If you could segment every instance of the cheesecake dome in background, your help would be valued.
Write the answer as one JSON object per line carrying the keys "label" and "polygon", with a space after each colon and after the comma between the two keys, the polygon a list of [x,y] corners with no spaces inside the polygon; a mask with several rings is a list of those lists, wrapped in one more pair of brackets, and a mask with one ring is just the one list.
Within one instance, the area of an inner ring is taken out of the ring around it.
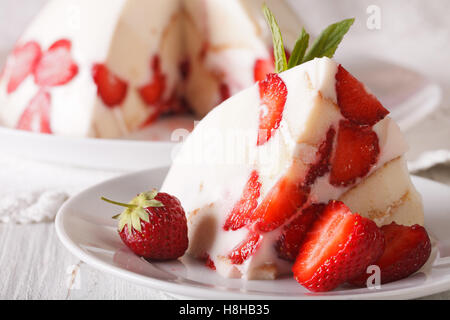
{"label": "cheesecake dome in background", "polygon": [[[8,127],[37,132],[70,136],[111,138],[120,137],[150,125],[162,115],[193,112],[199,117],[203,117],[216,105],[241,90],[264,78],[265,74],[273,71],[270,36],[264,26],[264,20],[260,10],[263,1],[241,0],[222,1],[216,0],[96,0],[76,0],[63,1],[51,0],[44,7],[17,42],[2,71],[0,82],[0,124]],[[290,26],[294,31],[298,22],[283,1],[274,1],[274,11],[285,17],[282,27],[289,38]]]}

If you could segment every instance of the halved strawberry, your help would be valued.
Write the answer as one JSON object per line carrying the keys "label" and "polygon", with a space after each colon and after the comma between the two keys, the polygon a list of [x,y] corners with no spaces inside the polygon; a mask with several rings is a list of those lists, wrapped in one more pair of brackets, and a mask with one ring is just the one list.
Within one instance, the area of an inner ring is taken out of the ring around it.
{"label": "halved strawberry", "polygon": [[254,66],[254,78],[255,82],[264,80],[268,74],[272,73],[275,71],[275,67],[272,59],[257,59]]}
{"label": "halved strawberry", "polygon": [[304,184],[308,186],[313,184],[317,178],[321,177],[327,173],[330,169],[330,161],[334,140],[336,134],[336,130],[331,127],[328,131],[325,139],[320,145],[317,152],[317,162],[310,167],[306,176]]}
{"label": "halved strawberry", "polygon": [[[381,273],[381,283],[387,283],[405,278],[419,270],[427,261],[431,253],[431,244],[430,239],[424,227],[418,225],[408,226],[397,225],[395,222],[380,228],[384,236],[386,247],[384,253],[374,264],[379,266]],[[365,272],[356,278],[349,282],[358,286],[365,286],[367,279],[370,275]]]}
{"label": "halved strawberry", "polygon": [[23,130],[43,133],[48,134],[52,133],[50,122],[50,118],[51,98],[49,93],[44,90],[40,90],[36,96],[32,99],[20,118],[16,127],[18,129]]}
{"label": "halved strawberry", "polygon": [[266,143],[271,137],[274,131],[279,128],[287,97],[287,87],[281,78],[276,74],[269,74],[265,80],[259,82],[259,90],[261,102],[260,120],[257,145],[260,146]]}
{"label": "halved strawberry", "polygon": [[71,42],[66,39],[61,39],[52,44],[48,50],[49,51],[44,52],[34,72],[35,82],[38,86],[58,86],[66,84],[72,80],[78,73],[78,67],[71,57]]}
{"label": "halved strawberry", "polygon": [[331,162],[331,166],[330,183],[335,186],[347,186],[353,184],[357,178],[361,178],[365,176],[376,162],[380,151],[378,137],[371,127],[365,126],[360,126],[344,120],[340,124],[335,152]]}
{"label": "halved strawberry", "polygon": [[302,285],[311,291],[316,292],[329,291],[360,274],[370,265],[379,259],[384,249],[384,239],[380,230],[373,221],[362,217],[358,214],[354,214],[340,201],[330,201],[323,213],[313,225],[300,248],[299,253],[293,268],[294,278]]}
{"label": "halved strawberry", "polygon": [[226,230],[237,230],[245,226],[248,222],[253,212],[256,208],[258,204],[258,200],[260,196],[261,183],[259,181],[259,175],[257,171],[253,171],[250,176],[250,177],[245,186],[240,200],[235,204],[233,209],[229,215],[223,227],[225,231]]}
{"label": "halved strawberry", "polygon": [[41,59],[42,53],[40,46],[37,42],[31,41],[21,46],[17,47],[13,50],[12,55],[8,60],[6,67],[10,72],[10,76],[9,81],[7,87],[7,93],[9,94],[13,93],[28,76],[33,73],[40,59]]}
{"label": "halved strawberry", "polygon": [[166,76],[162,73],[159,56],[155,55],[152,60],[151,64],[153,72],[153,77],[151,81],[147,84],[139,88],[139,93],[143,101],[148,105],[154,105],[160,102],[165,90],[166,86]]}
{"label": "halved strawberry", "polygon": [[389,111],[385,109],[375,96],[366,91],[365,86],[354,77],[345,69],[340,64],[336,76],[336,87],[338,104],[342,114],[349,120],[362,125],[373,125],[388,115]]}
{"label": "halved strawberry", "polygon": [[123,102],[126,97],[128,88],[128,84],[110,71],[105,64],[94,64],[92,71],[93,79],[97,86],[97,91],[104,104],[108,107],[113,107],[120,106]]}
{"label": "halved strawberry", "polygon": [[250,232],[247,238],[232,250],[232,252],[228,256],[232,264],[242,264],[246,260],[252,255],[254,254],[258,247],[262,238],[261,234]]}
{"label": "halved strawberry", "polygon": [[309,229],[313,223],[318,218],[325,208],[325,204],[312,204],[312,205],[302,210],[298,216],[283,228],[281,235],[276,244],[276,249],[280,258],[290,261],[295,261],[299,251],[299,249]]}
{"label": "halved strawberry", "polygon": [[256,223],[256,228],[260,231],[265,232],[269,232],[277,228],[296,213],[297,209],[303,205],[307,199],[309,189],[294,181],[290,177],[286,176],[281,178],[269,192],[259,205],[254,211],[250,219],[250,223]]}

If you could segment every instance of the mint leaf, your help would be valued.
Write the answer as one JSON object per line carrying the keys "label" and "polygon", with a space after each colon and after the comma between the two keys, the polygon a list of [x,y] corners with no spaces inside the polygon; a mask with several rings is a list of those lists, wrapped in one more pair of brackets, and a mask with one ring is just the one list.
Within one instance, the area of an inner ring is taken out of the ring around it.
{"label": "mint leaf", "polygon": [[275,72],[279,73],[287,70],[287,61],[281,32],[279,27],[273,14],[267,6],[268,5],[264,4],[263,9],[264,15],[269,26],[271,30],[273,42],[275,62]]}
{"label": "mint leaf", "polygon": [[332,58],[338,46],[349,29],[354,22],[355,19],[347,19],[333,24],[326,28],[314,42],[311,48],[306,55],[302,61],[302,63],[309,61],[315,58],[327,57]]}
{"label": "mint leaf", "polygon": [[301,64],[309,44],[309,40],[310,36],[305,30],[306,29],[302,28],[302,32],[301,34],[296,42],[295,46],[291,54],[288,65],[288,69],[290,69],[300,64]]}

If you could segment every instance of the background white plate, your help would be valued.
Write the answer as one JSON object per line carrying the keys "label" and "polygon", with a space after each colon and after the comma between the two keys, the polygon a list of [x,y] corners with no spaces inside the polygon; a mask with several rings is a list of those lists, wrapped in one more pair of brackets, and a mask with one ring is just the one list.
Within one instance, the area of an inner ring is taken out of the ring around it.
{"label": "background white plate", "polygon": [[208,299],[389,299],[400,299],[421,297],[450,289],[450,225],[450,217],[448,213],[450,206],[450,188],[426,179],[414,177],[414,183],[423,196],[425,208],[427,229],[437,241],[438,257],[427,273],[420,272],[406,279],[385,285],[379,290],[342,288],[326,294],[313,294],[308,292],[289,277],[273,281],[246,281],[234,279],[224,279],[201,263],[185,257],[181,261],[158,263],[150,263],[136,256],[123,245],[116,231],[116,222],[110,218],[117,213],[113,207],[98,199],[103,196],[126,202],[138,193],[151,188],[160,186],[167,172],[167,167],[130,174],[102,183],[87,190],[70,199],[59,211],[56,221],[56,230],[61,241],[72,253],[85,262],[101,270],[147,287],[165,291],[177,296]]}

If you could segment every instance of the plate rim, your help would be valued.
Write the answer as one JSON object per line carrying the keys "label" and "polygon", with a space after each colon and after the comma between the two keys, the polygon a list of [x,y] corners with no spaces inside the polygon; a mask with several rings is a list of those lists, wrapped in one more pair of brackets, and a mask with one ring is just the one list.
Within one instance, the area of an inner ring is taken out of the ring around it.
{"label": "plate rim", "polygon": [[[192,284],[189,285],[157,279],[149,276],[145,276],[123,268],[107,263],[83,250],[78,244],[69,237],[64,227],[64,220],[68,208],[72,206],[80,198],[96,189],[101,188],[106,185],[117,183],[125,179],[132,179],[133,176],[145,174],[157,170],[169,169],[169,166],[158,166],[160,167],[142,170],[118,176],[104,181],[85,189],[70,197],[59,210],[56,216],[55,223],[56,232],[59,239],[66,249],[82,261],[91,266],[99,270],[139,285],[161,291],[176,296],[189,297],[193,299],[207,299],[211,300],[224,299],[251,299],[274,300],[282,299],[286,300],[341,300],[345,299],[356,300],[399,299],[413,299],[427,296],[448,290],[450,290],[450,276],[439,281],[426,284],[420,287],[420,290],[415,290],[411,291],[411,288],[400,288],[381,292],[377,291],[354,294],[333,295],[309,294],[294,295],[272,294],[267,295],[251,293],[238,290],[229,291],[226,289],[204,287]],[[443,188],[450,189],[447,185],[428,179],[412,175],[412,180],[435,184]]]}

